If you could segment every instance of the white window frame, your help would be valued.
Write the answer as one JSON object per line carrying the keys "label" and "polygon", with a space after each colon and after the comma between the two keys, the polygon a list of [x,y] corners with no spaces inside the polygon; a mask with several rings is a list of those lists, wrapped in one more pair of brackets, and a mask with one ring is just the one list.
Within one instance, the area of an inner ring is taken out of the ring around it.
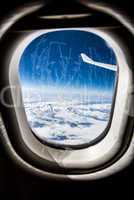
{"label": "white window frame", "polygon": [[[26,47],[36,38],[44,34],[52,31],[61,30],[84,30],[96,34],[104,39],[109,45],[113,49],[117,59],[119,69],[119,73],[115,104],[112,118],[111,125],[107,134],[100,142],[92,146],[82,149],[76,150],[72,150],[68,149],[64,150],[56,149],[49,146],[43,144],[39,141],[35,137],[32,132],[27,121],[25,112],[24,107],[14,107],[17,118],[17,123],[19,124],[21,136],[23,141],[30,150],[40,157],[44,159],[48,160],[52,162],[56,162],[59,166],[70,169],[75,168],[87,169],[89,170],[103,165],[106,163],[116,155],[121,146],[123,135],[128,133],[124,132],[127,121],[129,115],[129,111],[127,109],[128,105],[127,104],[129,96],[129,92],[132,84],[132,73],[126,61],[124,53],[122,49],[112,36],[105,31],[98,28],[64,28],[60,29],[54,29],[33,31],[29,32],[25,36],[14,49],[11,59],[9,69],[9,80],[11,86],[16,85],[20,85],[18,75],[18,71],[20,59]],[[14,105],[16,105],[17,98],[14,90],[11,89],[11,92]]]}

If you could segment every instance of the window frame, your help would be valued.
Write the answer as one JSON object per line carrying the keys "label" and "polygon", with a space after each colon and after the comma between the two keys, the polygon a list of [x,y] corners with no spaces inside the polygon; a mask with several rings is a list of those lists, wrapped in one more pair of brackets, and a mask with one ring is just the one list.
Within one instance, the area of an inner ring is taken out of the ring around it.
{"label": "window frame", "polygon": [[[125,127],[127,123],[128,113],[124,113],[125,108],[128,94],[128,90],[132,83],[132,78],[130,69],[125,59],[124,53],[118,44],[110,34],[103,30],[92,28],[87,28],[85,29],[97,34],[109,43],[110,43],[112,47],[115,51],[114,51],[117,58],[119,68],[120,77],[119,75],[118,81],[116,98],[115,107],[113,112],[113,116],[110,129],[108,134],[101,141],[95,145],[91,146],[87,148],[74,150],[73,151],[69,148],[65,150],[55,149],[40,143],[38,140],[38,142],[32,133],[27,124],[27,120],[21,116],[25,115],[24,108],[22,109],[16,107],[14,108],[16,115],[18,125],[19,125],[21,137],[27,148],[43,159],[48,160],[53,163],[56,162],[60,167],[70,169],[68,170],[75,169],[80,169],[91,171],[95,168],[99,167],[113,158],[117,153],[121,146],[122,142],[122,138],[124,134]],[[31,41],[32,39],[37,38],[40,34],[44,34],[44,29],[39,31],[34,31],[31,38],[31,33],[28,33],[27,37],[25,36],[15,50],[12,55],[9,68],[9,79],[10,85],[14,85],[18,84],[17,68],[18,68],[21,55],[23,51],[28,44],[26,43],[29,42],[29,37]],[[14,105],[16,103],[16,97],[14,92],[11,88],[11,93]],[[124,98],[119,102],[119,97],[123,96]],[[121,112],[119,119],[117,114]],[[123,66],[121,71],[120,66],[124,65],[124,69]],[[53,29],[49,29],[47,31],[53,31]],[[57,30],[66,30],[62,28]],[[71,28],[72,29],[77,30],[77,28]],[[84,29],[79,27],[78,30],[83,29]],[[120,56],[123,59],[119,59]],[[23,45],[21,44],[23,40]],[[36,34],[39,33],[39,35]]]}

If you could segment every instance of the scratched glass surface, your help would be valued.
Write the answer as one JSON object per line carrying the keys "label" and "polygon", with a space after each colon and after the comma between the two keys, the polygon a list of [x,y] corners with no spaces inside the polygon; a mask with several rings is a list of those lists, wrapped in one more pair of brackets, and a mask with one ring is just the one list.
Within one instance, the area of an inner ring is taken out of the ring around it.
{"label": "scratched glass surface", "polygon": [[81,30],[61,30],[59,31],[47,32],[33,40],[25,49],[19,63],[19,72],[20,82],[22,90],[22,94],[26,116],[30,127],[34,134],[43,142],[59,145],[72,145],[70,146],[81,145],[93,141],[101,135],[106,129],[110,120],[113,100],[115,92],[117,76],[117,64],[114,52],[106,42],[106,41],[97,35],[87,31]]}

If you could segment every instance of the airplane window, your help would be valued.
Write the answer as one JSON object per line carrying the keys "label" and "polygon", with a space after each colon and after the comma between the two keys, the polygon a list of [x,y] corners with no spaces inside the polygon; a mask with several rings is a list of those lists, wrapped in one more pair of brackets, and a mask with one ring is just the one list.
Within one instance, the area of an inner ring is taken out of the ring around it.
{"label": "airplane window", "polygon": [[99,36],[91,32],[82,30],[57,30],[45,33],[33,40],[25,49],[21,57],[19,65],[19,75],[25,112],[30,127],[33,133],[38,139],[44,143],[61,146],[70,146],[74,147],[78,145],[82,145],[96,141],[104,135],[110,126],[110,122],[112,118],[112,112],[116,89],[117,79],[117,64],[115,55],[113,50],[107,42]]}

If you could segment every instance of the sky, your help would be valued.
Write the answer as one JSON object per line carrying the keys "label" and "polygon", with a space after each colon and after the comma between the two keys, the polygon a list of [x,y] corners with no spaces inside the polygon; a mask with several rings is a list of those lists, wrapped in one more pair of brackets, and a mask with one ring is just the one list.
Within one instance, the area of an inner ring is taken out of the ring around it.
{"label": "sky", "polygon": [[37,38],[32,41],[26,48],[23,53],[20,62],[19,69],[19,73],[20,79],[22,86],[34,86],[38,87],[42,86],[53,87],[74,88],[81,89],[86,88],[111,91],[114,89],[116,76],[116,72],[106,69],[101,68],[84,62],[79,54],[83,53],[94,60],[99,62],[116,65],[116,60],[115,55],[113,51],[102,38],[90,32],[79,30],[61,30],[59,31],[55,31],[43,34]]}

